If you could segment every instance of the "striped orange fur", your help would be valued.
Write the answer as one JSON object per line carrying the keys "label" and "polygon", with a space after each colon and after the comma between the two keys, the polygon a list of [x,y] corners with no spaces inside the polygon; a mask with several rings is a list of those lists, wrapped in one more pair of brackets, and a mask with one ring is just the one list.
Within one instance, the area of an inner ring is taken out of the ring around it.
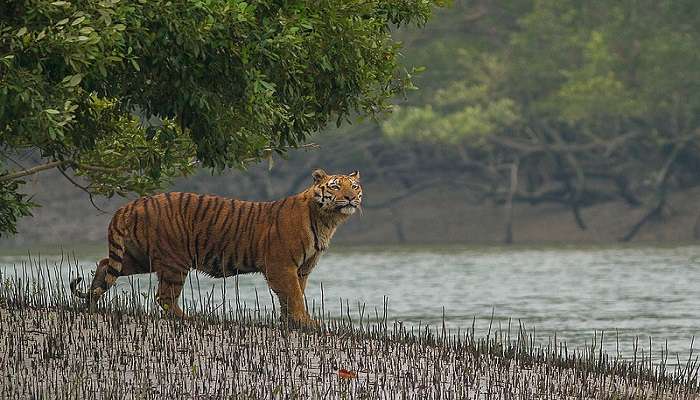
{"label": "striped orange fur", "polygon": [[327,247],[337,227],[360,207],[362,195],[359,172],[343,175],[329,175],[320,169],[312,173],[314,183],[303,192],[277,201],[267,202],[251,202],[211,195],[174,192],[139,198],[123,206],[115,212],[108,229],[109,256],[100,262],[88,293],[82,293],[77,288],[80,278],[71,282],[71,289],[76,296],[86,299],[86,303],[92,310],[98,300],[115,282],[118,277],[142,273],[156,272],[158,280],[156,299],[161,307],[177,316],[185,317],[177,302],[189,271],[195,268],[215,277],[261,272],[278,298],[283,316],[296,325],[314,324],[304,306],[303,295],[308,276]]}

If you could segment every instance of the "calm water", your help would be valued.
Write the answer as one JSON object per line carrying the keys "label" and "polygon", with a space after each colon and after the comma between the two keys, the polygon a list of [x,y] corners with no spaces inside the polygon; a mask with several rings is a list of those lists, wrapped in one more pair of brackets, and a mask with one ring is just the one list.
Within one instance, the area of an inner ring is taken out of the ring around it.
{"label": "calm water", "polygon": [[[597,332],[605,331],[605,347],[612,355],[618,350],[625,356],[631,355],[635,339],[647,352],[651,336],[653,352],[657,354],[667,346],[673,358],[677,352],[683,360],[687,359],[693,337],[700,336],[700,246],[685,246],[671,248],[649,247],[609,248],[553,248],[531,249],[492,248],[468,249],[391,248],[387,250],[365,249],[331,249],[311,275],[306,294],[309,301],[320,303],[322,282],[325,309],[336,317],[340,311],[340,299],[350,304],[351,315],[356,319],[358,302],[365,305],[365,314],[373,315],[376,307],[381,315],[386,295],[390,320],[400,320],[406,325],[441,325],[444,306],[447,328],[471,329],[475,317],[477,336],[486,334],[493,314],[493,325],[505,328],[511,320],[515,328],[520,322],[531,330],[535,328],[540,342],[544,343],[555,333],[571,347],[587,346]],[[238,281],[240,302],[255,306],[257,289],[260,307],[272,308],[270,295],[262,275],[244,275]],[[201,298],[196,287],[213,295],[213,302],[221,302],[223,280],[210,279],[201,274],[184,292],[185,302]],[[6,276],[28,258],[24,256],[1,256],[0,269]],[[99,255],[85,253],[79,257],[83,276],[87,277]],[[233,298],[235,281],[227,278],[227,298]],[[130,283],[121,277],[117,288],[128,291]],[[140,288],[149,287],[149,275],[141,275]],[[66,266],[61,271],[66,276],[75,273],[75,268]]]}

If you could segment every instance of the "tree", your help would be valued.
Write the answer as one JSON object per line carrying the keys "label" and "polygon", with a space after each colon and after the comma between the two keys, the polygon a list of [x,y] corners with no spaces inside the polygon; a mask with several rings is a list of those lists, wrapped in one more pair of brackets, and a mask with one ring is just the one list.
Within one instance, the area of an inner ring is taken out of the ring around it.
{"label": "tree", "polygon": [[[387,110],[390,98],[410,86],[410,74],[398,65],[400,44],[391,38],[391,28],[411,23],[425,24],[436,1],[420,0],[365,1],[361,0],[288,1],[192,0],[123,2],[118,0],[28,1],[0,1],[0,150],[3,166],[0,172],[0,234],[16,231],[16,219],[29,215],[33,202],[20,192],[23,176],[54,168],[92,194],[110,195],[152,191],[173,177],[189,173],[197,163],[218,171],[228,168],[243,168],[249,163],[302,145],[311,135],[332,121],[339,125],[351,115],[373,115]],[[28,152],[40,161],[30,168],[16,158]],[[73,174],[84,179],[75,182]]]}
{"label": "tree", "polygon": [[582,230],[587,228],[581,208],[619,197],[634,207],[647,207],[647,214],[621,239],[630,240],[644,223],[667,212],[667,191],[700,184],[697,168],[700,164],[700,55],[692,49],[700,39],[698,20],[700,5],[689,1],[663,1],[583,2],[571,0],[521,0],[503,8],[485,1],[468,2],[476,17],[465,31],[463,23],[452,22],[458,16],[441,16],[440,25],[452,41],[448,49],[434,48],[426,57],[439,61],[441,53],[449,54],[455,73],[443,65],[436,66],[446,75],[439,88],[421,93],[431,106],[410,103],[383,124],[383,132],[390,137],[400,136],[426,143],[441,143],[462,154],[463,166],[472,176],[487,183],[483,187],[496,202],[522,201],[531,203],[554,202],[568,206]]}

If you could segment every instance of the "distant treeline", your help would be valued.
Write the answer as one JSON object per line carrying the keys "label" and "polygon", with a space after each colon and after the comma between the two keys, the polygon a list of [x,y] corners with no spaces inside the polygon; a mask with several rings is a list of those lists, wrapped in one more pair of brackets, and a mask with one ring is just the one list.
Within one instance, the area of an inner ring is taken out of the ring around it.
{"label": "distant treeline", "polygon": [[[631,240],[647,222],[665,217],[671,207],[669,193],[697,186],[700,182],[700,52],[696,51],[700,38],[700,3],[687,0],[584,2],[572,0],[519,0],[504,2],[455,0],[450,8],[438,10],[425,27],[401,27],[392,34],[403,43],[400,60],[408,72],[424,65],[425,70],[411,79],[420,90],[407,90],[404,97],[396,99],[393,113],[330,128],[309,138],[321,148],[290,152],[287,162],[273,154],[274,166],[252,165],[246,173],[235,173],[230,185],[237,195],[269,199],[301,190],[308,182],[308,173],[317,166],[337,171],[361,170],[364,183],[391,183],[389,192],[367,197],[366,207],[390,209],[403,199],[439,186],[469,192],[468,199],[504,207],[509,231],[511,210],[518,203],[537,205],[555,204],[570,208],[572,218],[582,230],[589,225],[583,209],[615,200],[639,211],[637,222],[630,224],[622,239]],[[178,180],[177,189],[209,191],[212,185],[202,172],[195,176]]]}
{"label": "distant treeline", "polygon": [[341,132],[343,144],[336,157],[359,160],[370,173],[405,183],[406,187],[422,187],[437,179],[450,180],[510,208],[513,202],[541,203],[550,202],[567,205],[580,228],[587,227],[580,208],[612,200],[623,200],[629,205],[647,210],[623,238],[629,241],[646,222],[665,215],[669,191],[697,186],[700,181],[700,52],[696,51],[700,38],[700,3],[692,1],[655,1],[583,2],[572,0],[519,0],[510,2],[456,1],[452,9],[441,11],[424,30],[401,31],[408,65],[425,65],[427,69],[416,81],[421,90],[410,92],[391,115],[374,126]]}

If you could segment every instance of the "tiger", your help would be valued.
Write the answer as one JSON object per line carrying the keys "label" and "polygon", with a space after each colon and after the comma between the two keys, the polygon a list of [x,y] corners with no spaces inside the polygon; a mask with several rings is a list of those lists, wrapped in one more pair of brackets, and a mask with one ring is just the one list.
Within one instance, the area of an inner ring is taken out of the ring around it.
{"label": "tiger", "polygon": [[99,262],[88,292],[82,292],[77,288],[82,279],[78,277],[70,282],[72,295],[85,300],[83,307],[94,310],[98,301],[114,284],[118,277],[155,272],[157,279],[156,302],[166,313],[183,318],[188,318],[177,303],[190,269],[196,269],[216,278],[252,273],[262,273],[270,289],[276,294],[280,307],[280,316],[291,325],[306,327],[319,325],[306,310],[304,296],[308,278],[321,256],[328,248],[336,229],[361,207],[362,193],[359,170],[346,174],[330,175],[320,168],[312,172],[312,184],[302,192],[276,201],[262,202],[247,201],[206,194],[171,192],[138,198],[117,209],[107,229],[108,256]]}

